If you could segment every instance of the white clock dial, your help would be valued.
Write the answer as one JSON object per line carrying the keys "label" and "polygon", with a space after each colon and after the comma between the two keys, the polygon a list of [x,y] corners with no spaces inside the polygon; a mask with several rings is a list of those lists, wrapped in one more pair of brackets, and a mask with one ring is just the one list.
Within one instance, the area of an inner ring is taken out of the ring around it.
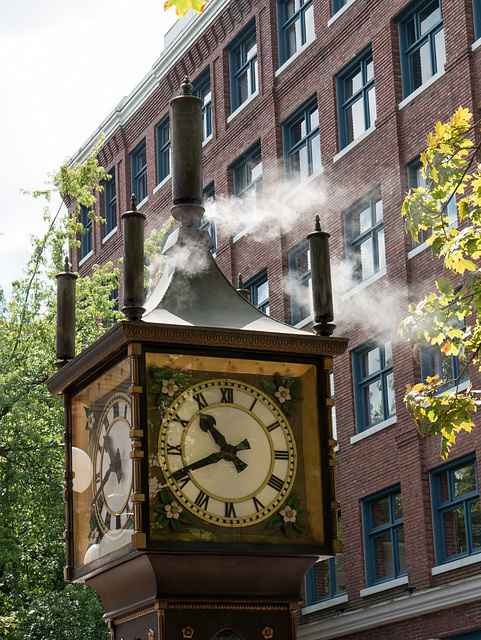
{"label": "white clock dial", "polygon": [[181,504],[198,517],[224,527],[233,527],[253,525],[269,517],[287,496],[295,479],[297,458],[293,435],[287,420],[279,408],[260,390],[244,382],[230,379],[217,379],[200,383],[188,389],[177,397],[167,410],[162,421],[159,439],[161,466],[170,489]]}

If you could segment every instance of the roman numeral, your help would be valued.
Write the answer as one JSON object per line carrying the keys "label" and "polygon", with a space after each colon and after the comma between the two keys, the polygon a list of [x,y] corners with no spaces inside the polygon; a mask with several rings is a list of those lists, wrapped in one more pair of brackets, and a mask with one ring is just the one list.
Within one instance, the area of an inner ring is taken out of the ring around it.
{"label": "roman numeral", "polygon": [[111,513],[109,512],[107,512],[105,518],[105,524],[108,529],[112,528],[111,527]]}
{"label": "roman numeral", "polygon": [[233,395],[233,389],[231,388],[221,388],[221,395],[222,393],[221,402],[224,403],[230,403],[232,404],[234,400]]}
{"label": "roman numeral", "polygon": [[116,519],[115,527],[118,531],[119,528],[120,530],[122,526],[121,523],[121,516],[117,514]]}
{"label": "roman numeral", "polygon": [[274,423],[266,427],[268,431],[271,431],[279,427],[280,426],[279,422],[274,422]]}
{"label": "roman numeral", "polygon": [[184,475],[177,479],[177,483],[180,489],[183,489],[190,481],[190,479],[188,474],[186,471],[185,475]]}
{"label": "roman numeral", "polygon": [[264,505],[254,496],[252,499],[254,503],[254,508],[255,506],[256,511],[261,511],[264,509]]}
{"label": "roman numeral", "polygon": [[207,509],[210,497],[202,491],[199,491],[199,493],[195,501],[195,503],[198,507],[203,509]]}
{"label": "roman numeral", "polygon": [[208,406],[208,403],[201,391],[193,396],[196,401],[200,410]]}
{"label": "roman numeral", "polygon": [[118,402],[115,402],[112,407],[113,411],[113,417],[116,418],[119,416],[119,406]]}
{"label": "roman numeral", "polygon": [[234,503],[229,502],[225,502],[225,517],[229,517],[236,518],[237,516],[235,509]]}
{"label": "roman numeral", "polygon": [[177,455],[181,455],[181,445],[174,445],[167,443],[167,454]]}
{"label": "roman numeral", "polygon": [[255,398],[254,399],[251,405],[249,410],[252,411],[253,411],[253,409],[258,400],[259,399]]}
{"label": "roman numeral", "polygon": [[175,421],[180,423],[184,429],[188,426],[188,420],[181,419],[179,416],[176,416]]}
{"label": "roman numeral", "polygon": [[277,460],[288,460],[289,458],[289,452],[287,451],[283,451],[275,450],[274,453],[274,458]]}
{"label": "roman numeral", "polygon": [[267,484],[273,488],[277,491],[281,491],[283,487],[284,483],[281,479],[274,475],[273,474],[267,483]]}
{"label": "roman numeral", "polygon": [[123,403],[124,413],[123,417],[124,417],[125,420],[127,417],[129,407],[128,407],[127,403]]}

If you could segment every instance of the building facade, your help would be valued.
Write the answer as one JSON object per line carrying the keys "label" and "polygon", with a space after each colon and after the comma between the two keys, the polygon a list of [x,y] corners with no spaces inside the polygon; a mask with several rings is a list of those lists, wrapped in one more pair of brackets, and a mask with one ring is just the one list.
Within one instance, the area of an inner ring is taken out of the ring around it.
{"label": "building facade", "polygon": [[[204,104],[204,185],[207,225],[214,239],[216,261],[234,286],[240,273],[255,305],[276,318],[304,328],[312,321],[309,297],[310,269],[306,236],[313,230],[316,213],[330,237],[337,334],[350,337],[349,352],[335,360],[334,375],[338,453],[337,491],[340,502],[344,555],[315,565],[306,576],[303,601],[298,611],[300,640],[481,639],[481,518],[478,477],[481,472],[481,438],[476,434],[461,434],[446,464],[440,459],[438,439],[421,439],[403,405],[405,386],[440,371],[447,377],[459,373],[459,363],[435,350],[422,350],[418,362],[396,330],[410,302],[415,302],[441,272],[422,236],[416,244],[405,234],[400,205],[410,187],[420,185],[419,156],[436,121],[447,120],[460,105],[471,110],[478,120],[481,97],[481,0],[210,0],[203,15],[188,14],[167,34],[165,51],[135,90],[118,105],[76,155],[75,161],[83,161],[101,130],[107,135],[99,160],[112,176],[98,200],[98,212],[107,222],[92,224],[85,209],[80,213],[86,232],[71,253],[72,269],[86,275],[94,264],[119,259],[122,251],[122,212],[130,209],[130,194],[135,193],[139,209],[146,213],[146,234],[161,228],[171,213],[169,104],[187,74]],[[479,374],[474,369],[464,376],[479,389]],[[456,225],[456,210],[449,212]]]}

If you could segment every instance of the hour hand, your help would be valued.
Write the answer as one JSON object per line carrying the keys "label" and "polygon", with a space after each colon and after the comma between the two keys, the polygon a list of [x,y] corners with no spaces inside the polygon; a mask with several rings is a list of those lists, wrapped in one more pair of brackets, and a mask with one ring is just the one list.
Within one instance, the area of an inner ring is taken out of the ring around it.
{"label": "hour hand", "polygon": [[117,475],[117,480],[119,483],[123,475],[121,467],[121,456],[119,448],[115,452],[112,446],[111,439],[109,435],[104,435],[104,447],[107,452],[110,459],[110,469]]}
{"label": "hour hand", "polygon": [[221,450],[226,450],[227,442],[224,436],[220,433],[216,427],[216,421],[214,417],[210,415],[206,414],[200,414],[200,419],[199,421],[200,429],[205,432],[210,432],[213,438],[215,443],[219,446]]}

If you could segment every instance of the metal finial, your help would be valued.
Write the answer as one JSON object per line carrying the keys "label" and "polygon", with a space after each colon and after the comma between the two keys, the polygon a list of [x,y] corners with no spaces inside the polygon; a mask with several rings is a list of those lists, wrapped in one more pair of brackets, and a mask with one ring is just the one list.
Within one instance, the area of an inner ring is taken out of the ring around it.
{"label": "metal finial", "polygon": [[69,263],[68,256],[65,256],[64,261],[64,272],[69,273],[70,271],[70,267]]}
{"label": "metal finial", "polygon": [[134,193],[133,193],[131,197],[131,211],[137,211],[136,204],[136,197]]}
{"label": "metal finial", "polygon": [[316,215],[315,218],[315,230],[316,232],[321,231],[321,228],[319,215]]}
{"label": "metal finial", "polygon": [[192,95],[192,88],[193,88],[192,84],[190,84],[188,76],[186,75],[182,84],[181,85],[181,95]]}
{"label": "metal finial", "polygon": [[239,272],[238,277],[238,289],[243,289],[243,285],[242,276]]}
{"label": "metal finial", "polygon": [[237,293],[238,293],[245,299],[249,302],[251,302],[251,295],[252,293],[250,289],[245,289],[243,285],[242,276],[239,272],[238,279],[238,284]]}

